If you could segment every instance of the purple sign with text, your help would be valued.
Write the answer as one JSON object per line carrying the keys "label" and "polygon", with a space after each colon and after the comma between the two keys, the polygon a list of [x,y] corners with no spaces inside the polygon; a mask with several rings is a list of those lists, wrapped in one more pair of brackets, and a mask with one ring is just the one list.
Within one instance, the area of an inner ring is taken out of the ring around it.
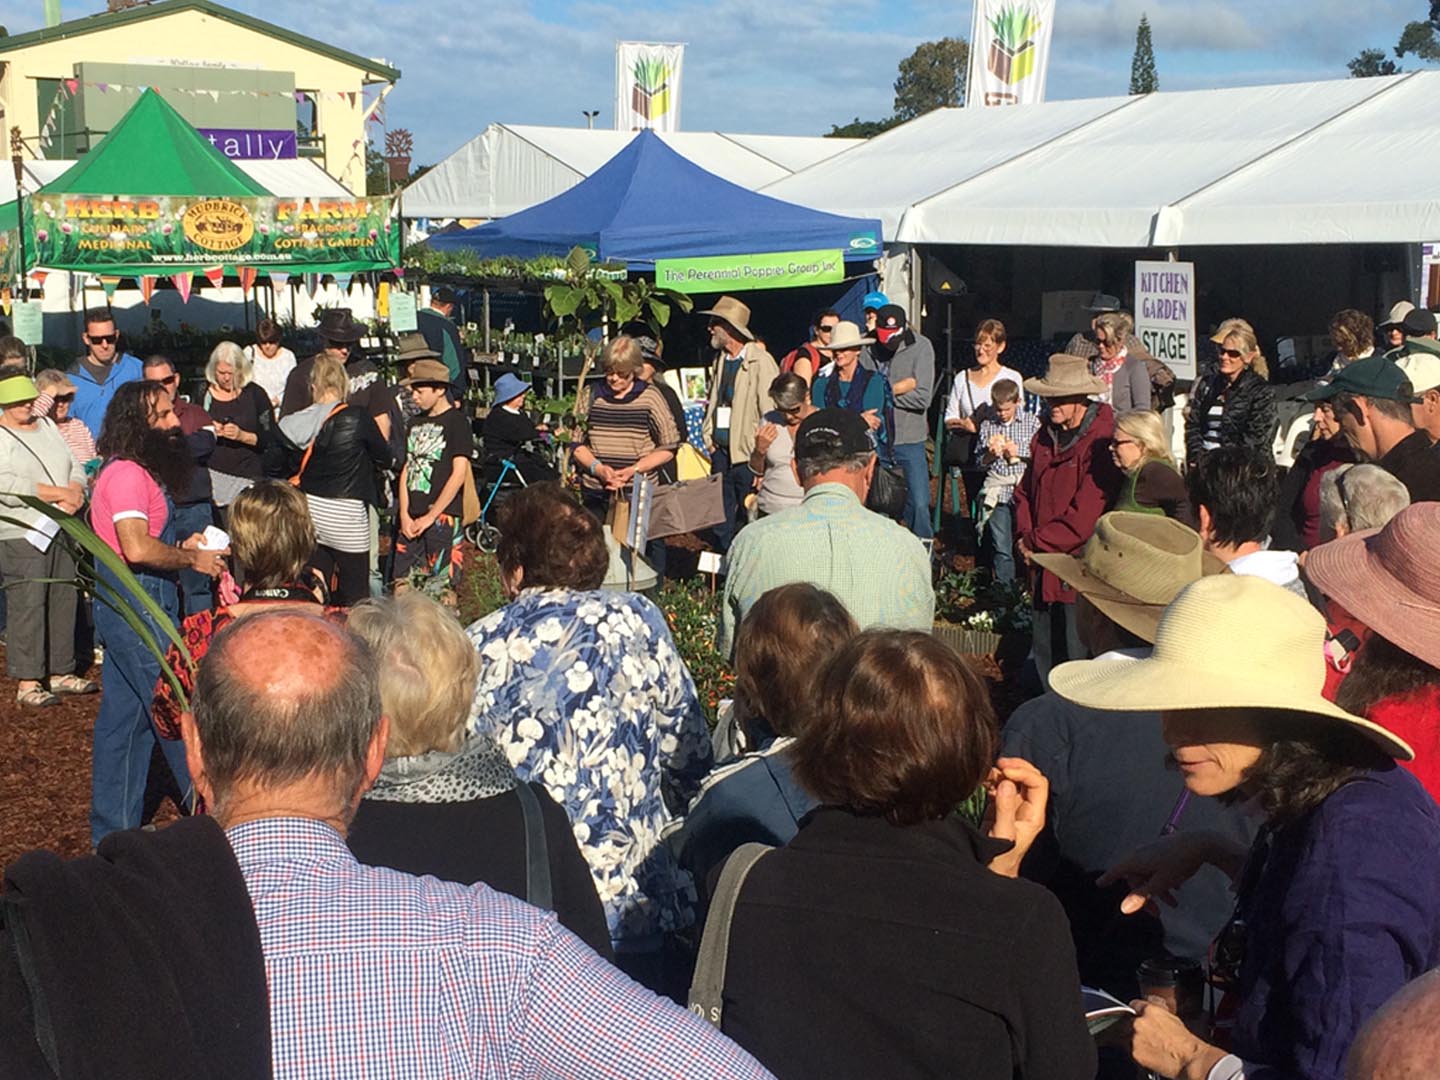
{"label": "purple sign with text", "polygon": [[297,157],[297,138],[295,130],[231,129],[197,128],[198,132],[226,156],[233,159],[248,160],[262,159],[267,160],[292,159]]}

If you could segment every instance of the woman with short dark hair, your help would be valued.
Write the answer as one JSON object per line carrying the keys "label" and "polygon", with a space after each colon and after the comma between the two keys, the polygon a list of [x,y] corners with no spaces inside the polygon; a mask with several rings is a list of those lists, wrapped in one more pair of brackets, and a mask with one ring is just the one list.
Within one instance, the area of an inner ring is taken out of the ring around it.
{"label": "woman with short dark hair", "polygon": [[523,782],[538,781],[569,814],[605,908],[618,965],[653,989],[662,986],[660,956],[664,935],[693,922],[694,887],[659,841],[660,830],[686,805],[713,761],[707,726],[691,678],[674,646],[664,615],[650,601],[635,593],[600,591],[609,559],[602,523],[556,485],[535,485],[512,494],[496,519],[502,536],[497,553],[507,605],[467,629],[482,664],[469,722],[470,730],[493,733]]}
{"label": "woman with short dark hair", "polygon": [[[735,908],[725,981],[722,1030],[785,1078],[900,1078],[960,1075],[977,1080],[1032,1078],[1092,1080],[1096,1053],[1081,1014],[1079,980],[1067,921],[1056,899],[1041,887],[1011,878],[1044,819],[1045,781],[1027,762],[1006,758],[991,772],[997,734],[986,688],[959,656],[929,634],[873,629],[851,639],[827,664],[813,692],[814,709],[791,748],[795,777],[820,803],[787,846],[764,854],[746,877]],[[987,837],[953,812],[988,779],[997,805],[991,836],[1011,836],[1014,844]]]}
{"label": "woman with short dark hair", "polygon": [[776,409],[764,415],[756,436],[756,444],[750,460],[750,467],[759,479],[756,511],[762,517],[800,505],[804,493],[792,465],[794,454],[794,437],[800,424],[815,408],[810,400],[808,383],[796,373],[783,373],[772,382],[769,392]]}

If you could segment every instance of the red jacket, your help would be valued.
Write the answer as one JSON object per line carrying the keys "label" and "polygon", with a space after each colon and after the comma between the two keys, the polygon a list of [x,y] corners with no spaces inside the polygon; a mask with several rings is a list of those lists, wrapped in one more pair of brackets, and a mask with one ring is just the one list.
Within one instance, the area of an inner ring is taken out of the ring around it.
{"label": "red jacket", "polygon": [[1400,763],[1418,779],[1430,795],[1440,801],[1440,686],[1429,685],[1382,699],[1366,709],[1365,717],[1399,736],[1411,745],[1416,754],[1415,760]]}
{"label": "red jacket", "polygon": [[[1101,403],[1087,419],[1074,442],[1062,449],[1057,448],[1055,428],[1045,423],[1031,444],[1031,462],[1015,491],[1016,536],[1036,552],[1078,553],[1083,547],[1120,486],[1121,475],[1112,458],[1111,441],[1114,430],[1114,414],[1109,405]],[[1045,602],[1074,603],[1077,593],[1052,574],[1041,570],[1036,598]]]}

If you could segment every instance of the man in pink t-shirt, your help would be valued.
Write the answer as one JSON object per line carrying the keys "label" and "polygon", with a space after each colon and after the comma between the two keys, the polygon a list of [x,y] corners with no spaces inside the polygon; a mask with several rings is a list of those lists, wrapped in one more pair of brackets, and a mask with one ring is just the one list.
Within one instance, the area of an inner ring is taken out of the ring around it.
{"label": "man in pink t-shirt", "polygon": [[[190,568],[215,578],[223,568],[223,551],[202,549],[203,535],[196,533],[177,543],[172,492],[185,492],[193,466],[166,386],[149,380],[120,385],[107,408],[97,449],[104,463],[94,485],[90,516],[97,535],[123,559],[146,592],[166,614],[172,627],[178,618],[177,571]],[[155,642],[165,642],[171,632],[145,612],[104,565],[97,567],[101,584],[94,609],[96,633],[105,650],[102,678],[103,696],[94,728],[91,821],[92,844],[98,844],[108,833],[141,825],[146,776],[156,739],[149,715],[154,688],[161,671],[161,660],[108,601],[112,595],[145,622]],[[179,791],[188,796],[191,784],[179,743],[159,740]]]}

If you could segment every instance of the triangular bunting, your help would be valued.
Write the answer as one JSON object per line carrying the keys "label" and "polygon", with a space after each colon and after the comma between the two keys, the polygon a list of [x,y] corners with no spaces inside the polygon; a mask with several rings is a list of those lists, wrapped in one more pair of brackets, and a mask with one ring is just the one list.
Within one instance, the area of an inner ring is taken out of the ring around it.
{"label": "triangular bunting", "polygon": [[336,284],[342,294],[348,294],[352,281],[353,275],[349,273],[335,273],[333,276]]}
{"label": "triangular bunting", "polygon": [[397,266],[393,268],[393,272],[397,278],[404,278],[405,268],[402,266]]}
{"label": "triangular bunting", "polygon": [[303,275],[304,286],[307,293],[313,301],[320,286],[320,274],[315,272],[310,272]]}
{"label": "triangular bunting", "polygon": [[224,277],[224,271],[222,266],[204,269],[203,273],[213,287],[217,288],[221,287]]}
{"label": "triangular bunting", "polygon": [[349,105],[353,108],[356,102],[356,92],[351,91],[346,93]]}
{"label": "triangular bunting", "polygon": [[12,293],[10,288],[7,286],[0,290],[0,308],[7,317],[11,314],[12,306]]}
{"label": "triangular bunting", "polygon": [[171,275],[171,279],[176,289],[180,293],[183,303],[187,304],[190,297],[193,274],[188,270]]}
{"label": "triangular bunting", "polygon": [[267,272],[269,276],[273,287],[277,289],[283,289],[286,285],[291,273],[285,271],[281,271],[269,270]]}
{"label": "triangular bunting", "polygon": [[68,272],[70,293],[72,302],[72,306],[77,305],[83,306],[85,286],[89,275],[76,272]]}
{"label": "triangular bunting", "polygon": [[73,96],[77,93],[80,85],[79,80],[74,78],[68,78],[63,81],[69,93]]}
{"label": "triangular bunting", "polygon": [[104,82],[99,82],[95,86],[102,95],[108,92],[110,88],[109,84]]}
{"label": "triangular bunting", "polygon": [[158,280],[156,276],[150,275],[141,275],[137,279],[143,302],[148,306],[156,286]]}
{"label": "triangular bunting", "polygon": [[30,273],[30,277],[35,283],[39,287],[43,288],[44,283],[48,275],[48,271],[42,270],[35,270]]}
{"label": "triangular bunting", "polygon": [[113,299],[121,279],[122,278],[115,276],[103,275],[99,278],[107,299]]}
{"label": "triangular bunting", "polygon": [[248,296],[255,283],[258,272],[255,267],[246,267],[242,266],[237,268],[237,274],[243,294]]}

